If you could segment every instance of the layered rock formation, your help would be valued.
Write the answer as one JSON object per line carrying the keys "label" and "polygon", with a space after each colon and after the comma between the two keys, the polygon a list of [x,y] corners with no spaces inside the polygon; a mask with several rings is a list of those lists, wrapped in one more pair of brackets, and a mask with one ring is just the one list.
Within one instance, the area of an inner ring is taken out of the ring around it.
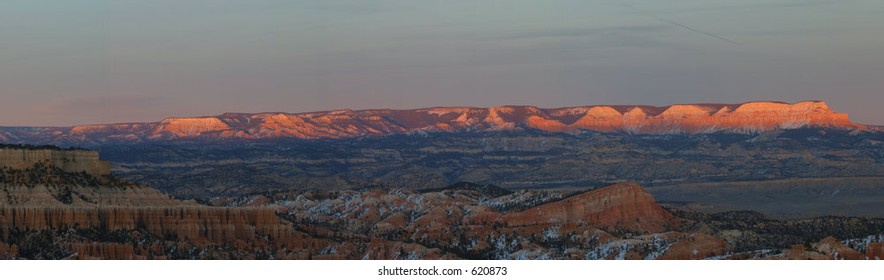
{"label": "layered rock formation", "polygon": [[[150,235],[173,241],[185,241],[190,245],[197,248],[207,248],[213,246],[221,246],[232,249],[251,251],[255,248],[262,248],[266,250],[312,248],[323,243],[311,239],[305,235],[294,232],[289,225],[282,223],[271,209],[233,209],[206,207],[108,207],[87,208],[73,207],[50,207],[46,208],[20,207],[0,207],[0,237],[4,241],[21,234],[22,230],[34,232],[49,232],[66,230],[71,228],[85,230],[99,230],[106,233],[137,231],[143,231]],[[147,252],[137,249],[126,243],[118,244],[116,248],[130,252],[125,255],[101,255],[90,250],[103,250],[71,242],[69,249],[73,252],[113,259],[143,257]],[[95,240],[108,242],[111,240]]]}
{"label": "layered rock formation", "polygon": [[326,247],[326,242],[295,231],[290,224],[279,219],[274,208],[239,208],[207,207],[191,201],[176,200],[152,188],[123,181],[107,175],[107,164],[100,164],[97,153],[88,151],[70,151],[28,147],[16,150],[4,149],[0,164],[4,167],[0,173],[0,258],[89,258],[112,259],[179,258],[307,258]]}
{"label": "layered rock formation", "polygon": [[298,229],[317,237],[354,241],[333,245],[336,253],[326,254],[322,258],[352,258],[355,245],[371,249],[371,253],[360,254],[358,258],[446,258],[495,259],[836,259],[871,259],[880,258],[884,227],[884,219],[829,217],[799,220],[772,220],[759,213],[745,212],[729,212],[713,215],[680,211],[673,212],[657,205],[652,197],[635,184],[617,184],[586,192],[570,194],[559,191],[525,190],[511,192],[499,191],[495,186],[460,183],[448,187],[421,190],[373,188],[356,190],[326,190],[279,192],[235,198],[218,198],[211,200],[212,204],[232,206],[272,206],[286,209],[285,219],[292,221]]}
{"label": "layered rock formation", "polygon": [[563,224],[567,223],[588,224],[610,230],[623,230],[650,233],[663,231],[669,225],[675,225],[677,221],[672,214],[656,203],[653,197],[638,185],[633,183],[625,183],[610,186],[600,189],[579,194],[560,201],[539,206],[520,212],[509,214],[503,217],[507,226],[522,226],[542,224]]}
{"label": "layered rock formation", "polygon": [[[808,246],[797,244],[793,245],[789,248],[784,250],[779,254],[760,257],[764,259],[787,260],[875,260],[875,250],[871,247],[862,248],[866,251],[865,255],[861,253],[840,241],[834,237],[830,236]],[[851,243],[848,239],[847,243]]]}
{"label": "layered rock formation", "polygon": [[870,259],[880,260],[884,260],[884,242],[880,242],[876,243],[873,243],[869,245],[867,250],[866,252],[866,256]]}
{"label": "layered rock formation", "polygon": [[[799,245],[786,250],[732,253],[734,247],[770,240],[780,244],[786,235],[775,235],[778,230],[790,234],[812,232],[817,234],[826,230],[807,230],[807,224],[795,226],[784,222],[771,226],[750,215],[723,217],[724,221],[749,228],[737,230],[698,217],[697,221],[678,216],[656,204],[653,197],[636,184],[618,184],[570,195],[564,192],[531,190],[507,191],[494,186],[460,183],[445,188],[417,190],[375,188],[352,190],[274,192],[234,198],[210,199],[211,206],[173,199],[153,189],[119,180],[111,176],[96,177],[83,173],[66,173],[55,167],[39,165],[21,170],[3,169],[0,180],[0,259],[30,258],[47,259],[443,259],[466,258],[491,259],[648,259],[767,258],[871,259],[880,258],[883,235],[841,242],[833,238],[826,238],[810,247]],[[880,221],[846,220],[840,224],[831,219],[809,224],[842,229],[847,225],[872,230]],[[787,244],[802,244],[801,239],[786,239]]]}
{"label": "layered rock formation", "polygon": [[704,259],[716,256],[720,256],[728,252],[728,249],[725,241],[710,235],[702,233],[695,233],[684,236],[678,241],[670,245],[668,248],[658,259],[669,260],[689,260]]}
{"label": "layered rock formation", "polygon": [[413,250],[425,258],[445,258],[444,252],[463,258],[496,259],[637,259],[682,258],[697,259],[724,254],[727,248],[721,239],[701,233],[687,233],[670,230],[679,227],[683,222],[655,203],[651,197],[635,184],[620,184],[566,197],[561,192],[527,191],[505,192],[493,186],[459,183],[448,187],[417,192],[408,190],[375,188],[362,190],[334,191],[277,192],[271,195],[255,195],[237,199],[214,199],[212,203],[223,205],[253,205],[279,206],[288,210],[288,218],[301,229],[314,235],[339,240],[372,240],[367,247],[371,248],[379,240],[386,240],[392,248],[366,256],[386,258],[402,254],[400,244],[417,244],[403,249]]}
{"label": "layered rock formation", "polygon": [[[178,200],[144,185],[139,185],[110,176],[98,176],[85,172],[67,172],[60,164],[42,160],[29,161],[36,156],[0,158],[4,167],[0,171],[0,259],[349,259],[370,258],[393,259],[429,258],[434,259],[455,258],[451,254],[415,243],[381,239],[324,239],[296,230],[297,225],[279,218],[281,207],[264,204],[257,200],[235,207],[215,207],[202,205],[195,202]],[[18,147],[29,152],[24,155],[51,155],[55,152],[88,152],[84,151],[63,151],[53,147]],[[62,163],[68,154],[61,154]]]}
{"label": "layered rock formation", "polygon": [[99,159],[99,155],[96,151],[76,150],[46,149],[20,148],[0,146],[0,168],[25,169],[33,166],[38,163],[59,168],[65,172],[84,172],[91,175],[98,176],[110,175],[110,163]]}
{"label": "layered rock formation", "polygon": [[857,260],[865,259],[865,256],[862,254],[842,243],[834,237],[828,236],[830,237],[825,238],[814,244],[813,249],[816,251],[821,253],[834,259]]}
{"label": "layered rock formation", "polygon": [[548,109],[526,106],[509,106],[486,108],[459,107],[406,110],[345,110],[297,114],[277,113],[239,114],[228,113],[219,116],[188,118],[170,118],[154,123],[143,123],[81,126],[66,128],[0,128],[0,139],[9,142],[68,144],[130,143],[195,139],[267,139],[288,138],[295,139],[348,138],[422,132],[453,132],[533,129],[552,132],[574,132],[582,130],[644,134],[699,133],[725,132],[734,133],[757,133],[774,130],[807,127],[830,127],[850,130],[867,128],[850,122],[846,114],[833,112],[823,101],[807,101],[793,104],[774,102],[752,102],[740,104],[692,104],[663,107],[643,106],[588,106]]}

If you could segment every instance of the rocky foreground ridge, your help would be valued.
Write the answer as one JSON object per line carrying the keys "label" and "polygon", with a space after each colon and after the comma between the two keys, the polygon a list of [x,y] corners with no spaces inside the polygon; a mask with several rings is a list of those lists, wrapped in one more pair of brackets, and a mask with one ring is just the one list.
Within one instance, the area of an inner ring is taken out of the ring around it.
{"label": "rocky foreground ridge", "polygon": [[149,187],[128,182],[112,176],[67,171],[37,159],[27,168],[2,167],[0,174],[0,259],[437,259],[693,259],[716,258],[737,259],[760,258],[811,259],[880,259],[884,250],[884,220],[834,217],[788,221],[770,220],[759,214],[737,212],[713,215],[665,209],[655,202],[654,198],[637,184],[623,183],[580,192],[524,190],[510,191],[491,185],[461,183],[443,188],[416,190],[412,189],[368,188],[353,190],[282,191],[237,197],[218,197],[202,202],[178,200]]}
{"label": "rocky foreground ridge", "polygon": [[339,139],[425,132],[464,132],[520,130],[529,129],[550,132],[576,132],[584,130],[604,132],[622,132],[638,134],[696,134],[722,132],[746,134],[805,127],[822,127],[852,130],[869,128],[849,122],[847,114],[833,112],[823,101],[806,101],[793,104],[777,102],[751,102],[740,104],[688,104],[663,107],[645,106],[587,106],[547,109],[530,106],[509,106],[486,108],[460,107],[442,107],[408,110],[344,110],[295,114],[283,113],[269,113],[247,114],[229,113],[218,116],[186,118],[168,118],[159,122],[91,125],[59,128],[43,127],[26,128],[18,127],[0,127],[0,141],[12,143],[78,145],[92,145],[112,143],[133,143],[195,139]]}
{"label": "rocky foreground ridge", "polygon": [[98,176],[110,175],[110,170],[111,166],[109,162],[100,160],[98,152],[85,150],[69,150],[45,148],[41,149],[36,149],[31,147],[0,145],[0,168],[22,169],[29,168],[38,163],[58,168],[65,172],[84,172],[91,175]]}
{"label": "rocky foreground ridge", "polygon": [[[92,155],[96,152],[80,151],[65,151],[28,148],[22,151],[8,151],[8,154],[26,154],[25,159],[17,157],[0,157],[0,255],[0,259],[22,258],[37,259],[170,259],[216,258],[229,259],[252,258],[309,258],[308,249],[322,248],[323,242],[294,231],[290,224],[280,220],[273,209],[257,207],[239,208],[209,207],[190,201],[177,200],[150,187],[134,184],[100,172],[72,172],[67,165],[59,165],[54,161],[69,162],[82,159],[82,154]],[[49,162],[40,156],[31,155],[54,155]],[[30,162],[30,167],[20,168]]]}
{"label": "rocky foreground ridge", "polygon": [[[209,204],[237,207],[262,205],[278,207],[286,220],[292,221],[295,227],[313,236],[338,240],[384,240],[421,245],[430,251],[395,251],[383,258],[412,259],[447,257],[475,259],[825,259],[880,259],[884,238],[884,219],[872,219],[833,217],[785,221],[769,219],[758,213],[738,212],[711,215],[671,210],[660,207],[649,194],[636,184],[624,183],[576,193],[554,191],[524,190],[509,192],[490,185],[459,183],[447,188],[418,191],[403,189],[375,188],[339,191],[299,191],[259,194],[237,198],[217,198],[209,200]],[[337,258],[374,258],[378,255],[366,255],[347,244],[332,244],[327,251]]]}

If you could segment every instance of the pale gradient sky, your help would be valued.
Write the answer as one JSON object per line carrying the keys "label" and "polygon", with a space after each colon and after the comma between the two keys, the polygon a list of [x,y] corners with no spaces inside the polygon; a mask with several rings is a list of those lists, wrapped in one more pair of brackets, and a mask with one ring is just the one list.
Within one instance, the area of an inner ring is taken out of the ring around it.
{"label": "pale gradient sky", "polygon": [[601,104],[735,103],[756,100],[802,101],[825,100],[834,110],[851,114],[851,121],[884,125],[884,1],[878,0],[575,0],[571,1],[457,0],[435,1],[393,0],[334,1],[234,0],[3,0],[0,9],[0,125],[62,125],[160,120],[168,116],[215,115],[226,112],[298,112],[334,109],[403,108],[464,105],[469,106],[528,105],[550,107]]}

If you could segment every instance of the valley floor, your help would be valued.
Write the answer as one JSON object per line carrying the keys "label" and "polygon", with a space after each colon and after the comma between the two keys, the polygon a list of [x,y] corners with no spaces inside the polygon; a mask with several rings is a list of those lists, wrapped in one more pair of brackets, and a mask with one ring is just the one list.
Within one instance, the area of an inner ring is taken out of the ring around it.
{"label": "valley floor", "polygon": [[761,212],[773,217],[782,218],[804,218],[824,216],[851,216],[884,218],[884,177],[838,177],[836,178],[800,178],[764,181],[720,182],[676,184],[650,187],[646,188],[660,203],[670,207],[706,213],[747,210]]}

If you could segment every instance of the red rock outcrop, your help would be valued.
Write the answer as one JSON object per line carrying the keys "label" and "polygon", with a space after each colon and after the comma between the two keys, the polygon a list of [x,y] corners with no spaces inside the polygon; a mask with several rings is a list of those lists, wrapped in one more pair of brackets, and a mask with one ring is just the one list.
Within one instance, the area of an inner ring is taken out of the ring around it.
{"label": "red rock outcrop", "polygon": [[792,260],[858,260],[875,259],[875,253],[880,254],[880,247],[875,248],[875,243],[871,243],[868,247],[864,248],[865,255],[839,241],[836,237],[829,236],[808,247],[804,245],[796,244],[787,249],[782,250],[781,254],[771,256],[763,257],[763,259]]}
{"label": "red rock outcrop", "polygon": [[878,260],[884,260],[884,242],[880,242],[876,243],[870,243],[866,251],[866,255],[869,259]]}
{"label": "red rock outcrop", "polygon": [[677,223],[677,219],[669,212],[656,203],[653,197],[638,185],[633,183],[622,183],[579,194],[556,202],[545,204],[519,212],[505,215],[502,219],[507,226],[524,226],[540,224],[565,224],[569,223],[586,224],[607,229],[632,231],[637,232],[659,232]]}
{"label": "red rock outcrop", "polygon": [[726,242],[725,241],[703,233],[694,233],[683,237],[678,241],[671,245],[668,249],[659,259],[680,260],[688,260],[703,259],[715,256],[719,256],[725,254],[727,250]]}
{"label": "red rock outcrop", "polygon": [[189,138],[201,136],[211,136],[221,138],[250,138],[252,137],[242,131],[233,129],[230,125],[218,117],[201,117],[197,118],[168,118],[155,125],[149,135],[142,135],[149,139]]}
{"label": "red rock outcrop", "polygon": [[[0,158],[0,165],[7,167],[0,174],[0,258],[6,259],[19,257],[23,245],[15,242],[30,242],[47,239],[44,234],[52,235],[52,248],[37,248],[43,250],[67,249],[70,253],[53,258],[90,258],[113,259],[166,258],[170,252],[168,246],[182,246],[181,250],[189,249],[208,250],[206,254],[222,254],[213,257],[226,258],[253,258],[253,252],[278,254],[273,258],[309,258],[315,253],[328,246],[327,242],[296,231],[291,224],[280,219],[276,213],[276,207],[212,207],[200,205],[192,201],[179,201],[151,188],[107,177],[98,177],[81,173],[66,173],[62,169],[70,166],[70,162],[79,163],[84,161],[82,154],[91,155],[87,159],[97,161],[96,152],[30,148],[32,149],[6,151],[5,157]],[[213,255],[183,255],[178,258],[212,257]],[[112,238],[91,239],[95,236],[117,236]],[[35,160],[53,166],[33,165]],[[133,232],[146,236],[130,237]],[[24,165],[26,169],[12,169]]]}
{"label": "red rock outcrop", "polygon": [[[186,241],[198,247],[223,246],[238,249],[268,248],[311,249],[321,248],[323,243],[293,231],[290,224],[282,223],[271,208],[230,208],[197,206],[195,207],[105,207],[87,208],[75,207],[53,208],[0,208],[0,238],[7,240],[13,230],[39,231],[71,228],[90,229],[100,229],[107,232],[138,230],[144,230],[150,234],[170,240]],[[74,244],[74,248],[93,250],[91,255],[106,258],[128,258],[117,255],[123,247],[106,246],[98,248]],[[95,255],[94,250],[110,250],[114,255]]]}
{"label": "red rock outcrop", "polygon": [[[0,183],[0,207],[99,207],[104,206],[127,207],[174,207],[195,206],[199,205],[191,201],[180,201],[149,187],[133,185],[108,187],[95,187],[71,185],[63,186],[39,184],[30,186],[12,185]],[[70,199],[62,202],[62,196],[66,196]]]}
{"label": "red rock outcrop", "polygon": [[112,259],[116,260],[133,259],[144,259],[143,256],[137,255],[134,245],[109,242],[85,242],[81,243],[76,243],[68,245],[68,249],[76,253],[71,257],[75,257],[79,259]]}
{"label": "red rock outcrop", "polygon": [[202,138],[200,139],[347,138],[427,131],[448,132],[513,130],[527,128],[555,132],[573,132],[584,130],[649,134],[730,132],[735,133],[753,133],[810,126],[846,129],[866,129],[870,127],[851,123],[846,114],[833,112],[823,101],[806,101],[793,104],[777,102],[752,102],[740,104],[692,104],[663,107],[643,106],[588,106],[548,109],[526,106],[509,106],[486,108],[433,108],[410,110],[344,110],[296,114],[280,113],[238,114],[229,113],[213,117],[183,118],[170,118],[154,123],[76,126],[69,128],[0,129],[0,134],[5,140],[32,143],[75,143],[134,142]]}
{"label": "red rock outcrop", "polygon": [[40,149],[4,148],[0,148],[0,168],[24,169],[29,168],[39,163],[59,168],[66,172],[85,172],[90,175],[99,176],[110,174],[110,163],[108,162],[99,160],[99,155],[96,151],[78,150]]}
{"label": "red rock outcrop", "polygon": [[819,252],[811,250],[807,250],[804,245],[792,245],[789,249],[783,250],[782,256],[777,256],[766,258],[769,259],[775,259],[798,260],[828,260],[832,258]]}
{"label": "red rock outcrop", "polygon": [[8,244],[0,242],[0,260],[5,259],[9,259],[14,258],[14,257],[19,255],[18,246],[15,244]]}
{"label": "red rock outcrop", "polygon": [[830,236],[823,239],[814,245],[813,248],[816,251],[829,256],[834,259],[856,260],[860,260],[865,259],[865,256],[853,249],[845,245],[835,238]]}

